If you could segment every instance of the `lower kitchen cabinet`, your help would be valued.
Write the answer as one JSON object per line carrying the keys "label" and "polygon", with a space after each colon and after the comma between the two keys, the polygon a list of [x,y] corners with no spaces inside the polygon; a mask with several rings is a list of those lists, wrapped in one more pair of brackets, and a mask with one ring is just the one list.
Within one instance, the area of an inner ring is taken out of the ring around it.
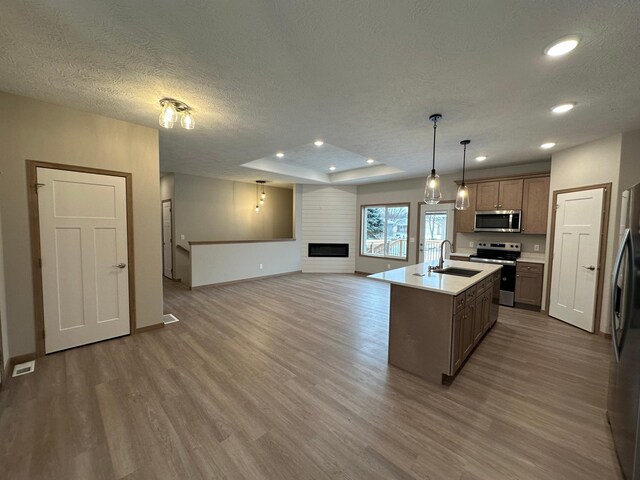
{"label": "lower kitchen cabinet", "polygon": [[539,263],[518,262],[516,269],[516,279],[515,302],[521,304],[528,305],[536,307],[540,307],[542,302],[542,289],[543,283],[544,265]]}

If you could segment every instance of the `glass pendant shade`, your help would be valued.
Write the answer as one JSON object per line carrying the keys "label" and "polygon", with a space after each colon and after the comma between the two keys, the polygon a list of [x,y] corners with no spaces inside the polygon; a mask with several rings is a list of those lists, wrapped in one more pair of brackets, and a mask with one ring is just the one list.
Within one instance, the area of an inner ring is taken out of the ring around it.
{"label": "glass pendant shade", "polygon": [[424,202],[431,205],[439,203],[441,199],[440,181],[439,176],[434,170],[432,170],[426,181],[424,195]]}
{"label": "glass pendant shade", "polygon": [[196,128],[195,127],[195,121],[193,115],[190,111],[186,111],[182,114],[181,123],[181,124],[183,128],[188,130]]}
{"label": "glass pendant shade", "polygon": [[174,123],[177,119],[178,115],[174,105],[169,102],[164,102],[159,119],[159,123],[161,127],[166,128],[173,128]]}
{"label": "glass pendant shade", "polygon": [[258,213],[260,212],[260,207],[261,206],[257,205],[255,207],[255,212]]}
{"label": "glass pendant shade", "polygon": [[469,198],[469,194],[468,187],[462,183],[458,188],[456,197],[455,206],[456,210],[464,210],[468,209],[470,205]]}

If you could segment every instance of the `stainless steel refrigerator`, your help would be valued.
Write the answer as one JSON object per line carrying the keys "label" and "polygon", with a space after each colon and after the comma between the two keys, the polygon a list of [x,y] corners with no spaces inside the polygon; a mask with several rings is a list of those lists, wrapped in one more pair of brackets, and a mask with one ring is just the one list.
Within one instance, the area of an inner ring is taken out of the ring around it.
{"label": "stainless steel refrigerator", "polygon": [[640,479],[640,350],[640,265],[640,183],[623,193],[621,202],[620,243],[615,259],[611,282],[611,310],[610,315],[613,350],[613,358],[611,364],[607,412],[617,455],[624,477],[628,480]]}

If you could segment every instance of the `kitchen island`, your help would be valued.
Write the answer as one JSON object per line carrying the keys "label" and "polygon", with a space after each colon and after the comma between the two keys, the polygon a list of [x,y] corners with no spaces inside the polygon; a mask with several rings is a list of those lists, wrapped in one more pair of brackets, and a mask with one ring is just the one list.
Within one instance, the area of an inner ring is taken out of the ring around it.
{"label": "kitchen island", "polygon": [[370,275],[370,278],[390,283],[390,303],[388,360],[390,364],[433,382],[450,383],[466,360],[497,320],[500,285],[500,265],[473,263],[458,261],[444,261],[444,268],[463,269],[457,273],[471,276],[461,276],[444,273],[429,272],[429,267],[433,263],[424,263]]}

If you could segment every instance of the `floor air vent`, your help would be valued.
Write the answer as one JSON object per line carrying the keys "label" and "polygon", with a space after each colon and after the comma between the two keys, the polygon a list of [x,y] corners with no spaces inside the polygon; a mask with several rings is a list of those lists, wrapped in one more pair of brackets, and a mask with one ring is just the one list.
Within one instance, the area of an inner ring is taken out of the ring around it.
{"label": "floor air vent", "polygon": [[34,372],[35,368],[35,361],[31,361],[27,362],[15,365],[13,371],[13,375],[11,376],[15,377]]}
{"label": "floor air vent", "polygon": [[164,315],[163,316],[163,322],[166,326],[166,324],[174,323],[179,321],[179,319],[172,314],[166,314]]}

